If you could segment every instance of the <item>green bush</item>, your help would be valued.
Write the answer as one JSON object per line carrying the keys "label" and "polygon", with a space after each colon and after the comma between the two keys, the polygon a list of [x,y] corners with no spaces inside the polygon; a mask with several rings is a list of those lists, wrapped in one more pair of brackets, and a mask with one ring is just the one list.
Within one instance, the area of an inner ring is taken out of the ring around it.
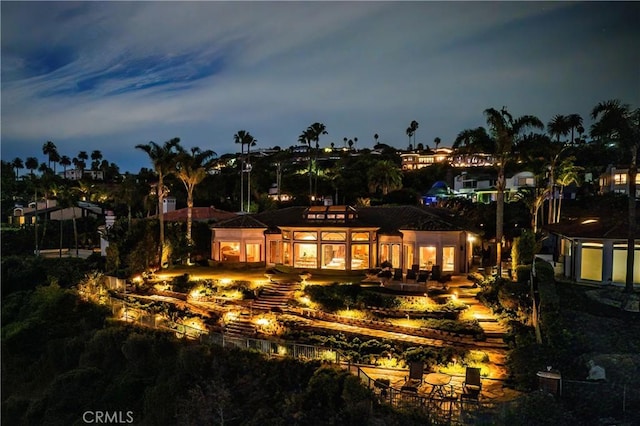
{"label": "green bush", "polygon": [[521,284],[527,283],[529,281],[530,277],[531,269],[531,265],[518,265],[515,270],[516,272],[516,281]]}

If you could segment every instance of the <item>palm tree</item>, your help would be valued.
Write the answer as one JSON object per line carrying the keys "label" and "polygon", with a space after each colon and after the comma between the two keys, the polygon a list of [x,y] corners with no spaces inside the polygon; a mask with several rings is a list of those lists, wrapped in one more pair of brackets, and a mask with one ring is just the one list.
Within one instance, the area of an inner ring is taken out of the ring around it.
{"label": "palm tree", "polygon": [[349,138],[345,137],[343,139],[344,144],[344,148],[347,148],[347,145],[348,139]]}
{"label": "palm tree", "polygon": [[311,148],[311,144],[313,136],[312,136],[311,132],[308,128],[300,134],[297,141],[308,146],[308,167],[309,189],[309,198],[310,204],[312,201],[313,194],[312,181],[312,165]]}
{"label": "palm tree", "polygon": [[585,129],[582,127],[583,121],[582,117],[578,114],[570,114],[566,119],[571,132],[571,144],[573,145],[575,141],[574,137],[575,133],[578,129],[582,128],[582,132]]}
{"label": "palm tree", "polygon": [[566,116],[558,114],[553,117],[547,124],[547,130],[550,136],[555,136],[558,142],[560,142],[560,137],[568,135],[570,131],[570,128],[568,120]]}
{"label": "palm tree", "polygon": [[505,176],[505,166],[512,157],[524,131],[529,128],[543,129],[545,125],[535,116],[527,115],[515,118],[503,107],[500,111],[492,108],[484,110],[490,134],[482,127],[461,132],[452,146],[456,148],[464,144],[466,150],[476,149],[480,152],[489,152],[494,155],[496,168],[498,173],[496,185],[497,192],[496,201],[496,243],[497,249],[496,253],[498,276],[501,276],[501,244],[503,236],[504,202],[504,192],[506,183]]}
{"label": "palm tree", "polygon": [[558,175],[556,183],[560,186],[560,195],[556,215],[554,222],[559,222],[561,217],[562,195],[565,187],[573,183],[579,184],[580,180],[579,174],[584,168],[574,165],[575,157],[567,157],[560,163]]}
{"label": "palm tree", "polygon": [[[74,236],[74,240],[76,255],[78,258],[79,251],[78,238],[78,234],[76,218],[76,210],[75,208],[79,199],[78,196],[79,192],[76,187],[63,187],[59,188],[58,195],[58,201],[62,207],[67,208],[71,208],[72,212],[72,220]],[[62,242],[62,235],[61,240]]]}
{"label": "palm tree", "polygon": [[638,149],[640,145],[640,108],[632,109],[628,104],[622,104],[618,99],[601,102],[594,107],[591,114],[592,119],[596,120],[591,129],[592,137],[606,138],[615,143],[620,150],[628,152],[631,156],[627,179],[629,185],[628,198],[628,220],[626,272],[625,291],[630,294],[633,292],[634,274],[634,257],[636,225],[636,202],[637,194],[636,187],[637,161]]}
{"label": "palm tree", "polygon": [[11,163],[12,168],[15,170],[15,179],[18,180],[19,176],[19,169],[24,169],[25,167],[22,159],[18,157],[16,157]]}
{"label": "palm tree", "polygon": [[164,178],[175,171],[175,158],[179,149],[180,138],[174,138],[166,142],[161,146],[152,141],[147,144],[140,144],[134,147],[147,153],[153,165],[153,167],[158,176],[157,194],[158,198],[158,211],[160,231],[159,238],[159,252],[160,268],[162,268],[163,260],[163,254],[165,238],[164,233],[164,219],[163,204],[166,194],[164,183]]}
{"label": "palm tree", "polygon": [[374,135],[375,145],[379,144],[378,143],[379,136],[376,132]]}
{"label": "palm tree", "polygon": [[[241,145],[241,197],[240,195],[241,203],[240,210],[244,211],[243,207],[244,189],[244,180],[243,175],[245,171],[244,146],[247,145],[247,162],[249,159],[250,146],[255,146],[257,141],[250,133],[245,130],[239,130],[234,136],[234,142]],[[250,191],[248,194],[248,201],[250,201]],[[250,206],[248,202],[247,211],[249,211]],[[247,178],[250,179],[250,174]]]}
{"label": "palm tree", "polygon": [[34,176],[34,170],[38,169],[39,163],[38,159],[35,157],[27,157],[25,161],[25,167],[29,170],[32,177]]}
{"label": "palm tree", "polygon": [[378,190],[380,190],[383,196],[392,191],[402,188],[402,175],[399,168],[392,161],[386,160],[382,160],[377,162],[369,169],[368,174],[369,192],[374,193]]}
{"label": "palm tree", "polygon": [[409,127],[406,129],[406,133],[409,139],[409,150],[411,150],[413,146],[412,142],[411,144],[412,138],[412,137],[414,134],[413,128]]}
{"label": "palm tree", "polygon": [[435,151],[437,152],[439,145],[441,142],[441,138],[439,137],[435,137],[437,138],[434,138]]}
{"label": "palm tree", "polygon": [[98,170],[100,164],[100,160],[102,160],[103,156],[100,150],[93,150],[91,154],[91,159],[92,161],[91,166],[91,170],[96,171]]}
{"label": "palm tree", "polygon": [[176,158],[176,173],[178,177],[183,183],[187,192],[187,233],[186,237],[188,242],[192,244],[192,220],[193,198],[193,193],[195,186],[201,183],[207,175],[207,170],[211,165],[212,158],[218,155],[213,151],[209,150],[203,151],[198,147],[192,147],[190,152],[181,151]]}
{"label": "palm tree", "polygon": [[68,156],[64,155],[60,158],[59,162],[63,168],[64,177],[66,178],[66,173],[67,167],[71,165],[71,160]]}
{"label": "palm tree", "polygon": [[317,195],[318,162],[319,140],[319,136],[328,134],[326,127],[323,123],[315,122],[307,128],[311,140],[315,142],[315,166],[316,164],[315,171],[315,189],[314,193]]}
{"label": "palm tree", "polygon": [[355,142],[351,139],[348,140],[349,151],[351,151],[353,147],[354,143]]}
{"label": "palm tree", "polygon": [[51,168],[51,162],[54,161],[54,158],[59,158],[56,145],[51,141],[47,141],[43,146],[42,151],[44,155],[48,156],[48,167]]}
{"label": "palm tree", "polygon": [[415,146],[415,136],[419,127],[419,123],[415,120],[412,120],[409,127],[411,136],[413,136],[413,146]]}

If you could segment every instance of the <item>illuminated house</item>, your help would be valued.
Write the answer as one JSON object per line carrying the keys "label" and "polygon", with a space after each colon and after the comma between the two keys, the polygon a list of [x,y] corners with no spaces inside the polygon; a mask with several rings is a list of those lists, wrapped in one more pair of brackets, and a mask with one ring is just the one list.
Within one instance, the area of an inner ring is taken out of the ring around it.
{"label": "illuminated house", "polygon": [[405,270],[412,269],[431,270],[432,266],[439,265],[442,273],[467,273],[472,253],[471,233],[441,218],[424,208],[408,206],[354,208],[350,206],[313,206],[309,207],[293,207],[250,215],[244,215],[212,225],[212,260],[222,262],[263,263],[267,266],[283,265],[298,269],[319,269],[349,271],[364,270],[380,266],[384,262],[389,262],[393,268]]}
{"label": "illuminated house", "polygon": [[[574,281],[598,284],[609,283],[624,284],[626,279],[627,239],[627,225],[625,221],[609,217],[594,217],[570,220],[560,223],[545,226],[555,239],[555,259],[559,264],[562,275]],[[634,251],[634,281],[636,285],[640,284],[640,245],[636,243]],[[637,240],[640,235],[634,236]]]}

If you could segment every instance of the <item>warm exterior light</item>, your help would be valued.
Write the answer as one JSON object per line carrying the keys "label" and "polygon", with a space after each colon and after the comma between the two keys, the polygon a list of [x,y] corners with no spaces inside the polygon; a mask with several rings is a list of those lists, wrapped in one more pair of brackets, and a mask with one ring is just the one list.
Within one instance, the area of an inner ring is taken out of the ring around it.
{"label": "warm exterior light", "polygon": [[269,320],[265,318],[259,318],[256,322],[258,325],[265,326],[269,324]]}
{"label": "warm exterior light", "polygon": [[580,223],[584,225],[598,222],[598,220],[596,219],[587,219],[583,221]]}
{"label": "warm exterior light", "polygon": [[471,235],[468,235],[467,240],[468,242],[473,243],[475,240],[475,236]]}
{"label": "warm exterior light", "polygon": [[228,278],[223,278],[221,279],[220,280],[220,284],[225,285],[231,284],[232,280]]}

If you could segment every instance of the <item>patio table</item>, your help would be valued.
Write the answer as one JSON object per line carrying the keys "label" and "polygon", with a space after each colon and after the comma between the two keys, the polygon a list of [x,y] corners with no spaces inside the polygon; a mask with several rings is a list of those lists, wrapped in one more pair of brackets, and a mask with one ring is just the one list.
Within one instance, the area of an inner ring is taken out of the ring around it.
{"label": "patio table", "polygon": [[447,374],[443,373],[430,373],[425,376],[424,381],[428,384],[432,386],[431,393],[430,391],[429,396],[438,395],[443,398],[447,395],[446,394],[443,388],[451,382],[451,376]]}

